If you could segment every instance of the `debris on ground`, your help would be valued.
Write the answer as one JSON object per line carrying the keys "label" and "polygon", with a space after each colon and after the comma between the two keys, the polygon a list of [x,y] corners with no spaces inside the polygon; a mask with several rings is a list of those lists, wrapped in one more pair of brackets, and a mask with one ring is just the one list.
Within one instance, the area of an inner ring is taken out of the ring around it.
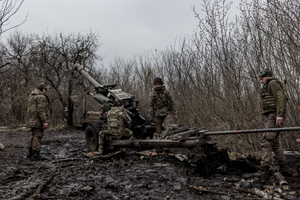
{"label": "debris on ground", "polygon": [[[179,153],[169,152],[156,152],[152,150],[141,151],[134,149],[123,149],[104,155],[99,155],[94,152],[88,152],[85,141],[85,135],[83,131],[69,128],[56,131],[46,131],[42,140],[42,146],[41,155],[48,158],[42,161],[32,161],[26,158],[27,152],[27,144],[31,137],[31,133],[27,131],[0,131],[0,139],[6,147],[4,151],[0,151],[1,160],[0,165],[0,190],[2,199],[72,199],[76,200],[83,199],[112,199],[129,200],[141,199],[146,200],[155,199],[160,200],[187,199],[191,200],[196,199],[220,199],[224,200],[239,199],[300,199],[300,184],[299,177],[283,177],[275,173],[265,185],[261,184],[257,177],[246,176],[260,169],[258,164],[249,158],[231,160],[216,169],[214,174],[199,175],[198,167],[186,161],[188,157],[183,151]],[[293,160],[291,167],[299,171],[299,160]]]}

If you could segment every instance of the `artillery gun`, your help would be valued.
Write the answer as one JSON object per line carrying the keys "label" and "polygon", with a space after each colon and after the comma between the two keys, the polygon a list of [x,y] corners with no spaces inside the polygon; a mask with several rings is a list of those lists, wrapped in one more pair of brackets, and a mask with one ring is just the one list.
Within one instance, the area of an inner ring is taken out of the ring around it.
{"label": "artillery gun", "polygon": [[181,149],[183,148],[188,149],[189,153],[182,155],[178,154],[174,155],[182,161],[197,167],[198,172],[201,174],[206,174],[214,173],[216,169],[224,164],[229,161],[229,157],[227,153],[227,149],[221,149],[217,147],[217,143],[209,136],[230,135],[256,133],[268,132],[299,131],[300,127],[273,128],[265,129],[234,130],[224,131],[217,131],[209,132],[208,130],[192,128],[172,126],[170,131],[166,133],[166,138],[160,139],[140,139],[118,140],[109,141],[106,145],[106,149],[132,148],[143,149],[150,149],[154,148],[159,149],[163,149],[165,148],[169,150],[170,148]]}
{"label": "artillery gun", "polygon": [[[176,154],[177,158],[190,164],[196,166],[200,173],[204,174],[208,174],[213,171],[218,167],[226,163],[229,159],[226,149],[219,149],[216,142],[212,140],[211,136],[225,135],[242,134],[269,132],[294,131],[299,131],[300,127],[275,128],[265,129],[260,129],[220,131],[210,132],[206,130],[197,128],[182,127],[174,125],[170,129],[166,134],[166,137],[162,139],[152,139],[155,128],[150,122],[147,117],[139,112],[138,105],[138,101],[131,95],[119,89],[114,89],[116,84],[101,85],[96,81],[85,71],[81,65],[75,64],[75,69],[88,80],[95,87],[96,94],[88,93],[99,103],[99,107],[106,103],[112,103],[115,99],[124,101],[124,106],[131,118],[133,123],[130,128],[133,132],[134,136],[132,139],[124,140],[107,140],[104,149],[105,153],[121,148],[146,149],[152,149],[154,148],[163,150],[166,149],[186,149],[189,153],[181,155]],[[98,147],[98,136],[104,124],[100,119],[100,113],[86,111],[86,114],[95,114],[98,120],[94,121],[85,120],[82,127],[85,132],[87,144],[90,151],[93,152],[97,151]]]}
{"label": "artillery gun", "polygon": [[[133,132],[134,139],[135,138],[143,139],[148,138],[152,138],[155,128],[151,123],[148,117],[140,113],[138,107],[138,102],[133,95],[129,94],[125,92],[120,89],[114,89],[118,84],[110,84],[102,85],[100,84],[86,72],[80,64],[75,64],[74,66],[75,70],[85,77],[94,87],[96,93],[88,92],[86,93],[90,95],[98,102],[100,109],[101,105],[108,104],[108,105],[112,104],[116,100],[124,102],[124,107],[132,120],[132,124],[130,128]],[[98,112],[91,110],[84,110],[84,121],[82,125],[82,129],[85,130],[86,141],[90,151],[96,151],[98,148],[98,139],[99,133],[102,129],[104,124],[100,117],[103,110]]]}

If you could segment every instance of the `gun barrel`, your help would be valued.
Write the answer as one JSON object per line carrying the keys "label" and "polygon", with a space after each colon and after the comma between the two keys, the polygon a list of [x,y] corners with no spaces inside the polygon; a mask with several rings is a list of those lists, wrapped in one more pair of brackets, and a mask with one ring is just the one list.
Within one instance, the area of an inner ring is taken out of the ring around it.
{"label": "gun barrel", "polygon": [[181,140],[183,141],[177,140],[173,141],[173,140],[162,139],[142,140],[132,140],[128,139],[130,140],[114,140],[110,142],[110,146],[119,147],[126,147],[145,148],[178,148],[182,147],[189,148],[195,147],[200,141],[199,139],[189,140]]}
{"label": "gun barrel", "polygon": [[257,133],[266,132],[274,132],[291,131],[300,131],[300,127],[285,127],[283,128],[276,128],[258,129],[240,130],[234,130],[224,131],[220,131],[206,132],[203,134],[207,136],[212,135],[224,135],[241,134]]}
{"label": "gun barrel", "polygon": [[104,87],[100,84],[87,73],[80,64],[76,63],[74,66],[76,70],[77,71],[86,78],[87,78],[90,83],[97,89],[103,88]]}

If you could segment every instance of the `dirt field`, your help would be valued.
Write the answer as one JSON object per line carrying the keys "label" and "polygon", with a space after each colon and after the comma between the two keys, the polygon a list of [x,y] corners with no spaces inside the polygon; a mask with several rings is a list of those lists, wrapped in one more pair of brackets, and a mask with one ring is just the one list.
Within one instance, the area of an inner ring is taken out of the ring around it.
{"label": "dirt field", "polygon": [[[259,162],[255,160],[247,159],[231,160],[217,170],[215,174],[205,176],[198,173],[195,167],[190,166],[165,153],[160,153],[153,156],[143,155],[135,151],[127,150],[109,158],[101,159],[92,159],[82,155],[89,152],[86,146],[83,130],[69,128],[57,131],[46,131],[42,143],[42,155],[49,159],[42,161],[31,161],[26,158],[27,152],[27,144],[31,136],[29,131],[0,131],[0,141],[5,147],[5,151],[1,151],[0,172],[0,199],[105,199],[122,200],[126,199],[135,200],[152,200],[183,199],[187,200],[200,199],[220,199],[224,200],[235,199],[259,199],[275,197],[283,199],[300,199],[300,184],[299,177],[286,177],[289,186],[280,186],[273,176],[265,187],[255,179],[243,179],[242,176],[253,171]],[[295,170],[299,159],[289,163]]]}

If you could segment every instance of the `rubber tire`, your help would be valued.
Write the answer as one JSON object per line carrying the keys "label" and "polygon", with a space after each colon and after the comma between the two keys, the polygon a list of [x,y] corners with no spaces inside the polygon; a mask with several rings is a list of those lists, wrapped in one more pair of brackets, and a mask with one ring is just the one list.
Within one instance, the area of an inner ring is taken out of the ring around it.
{"label": "rubber tire", "polygon": [[97,124],[88,124],[85,130],[85,137],[89,151],[92,152],[98,151],[98,147],[99,145],[98,143],[99,133],[101,130],[101,126]]}

